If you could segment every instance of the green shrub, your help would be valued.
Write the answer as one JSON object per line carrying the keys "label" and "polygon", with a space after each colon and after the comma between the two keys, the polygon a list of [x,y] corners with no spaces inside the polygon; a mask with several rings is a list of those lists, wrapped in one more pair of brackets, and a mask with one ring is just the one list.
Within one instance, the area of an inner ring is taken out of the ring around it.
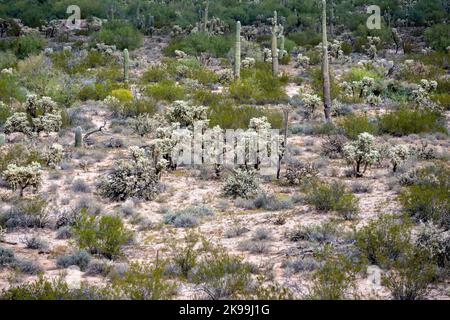
{"label": "green shrub", "polygon": [[146,88],[145,93],[146,95],[151,97],[158,101],[162,101],[171,102],[178,100],[183,100],[186,94],[185,89],[182,85],[177,85],[175,81],[165,80],[160,82],[150,85]]}
{"label": "green shrub", "polygon": [[123,276],[119,276],[113,277],[112,284],[112,288],[119,292],[120,297],[133,300],[167,300],[173,297],[176,292],[176,285],[169,283],[163,278],[164,270],[164,264],[160,261],[158,265],[148,264],[141,264],[135,263],[131,264]]}
{"label": "green shrub", "polygon": [[355,139],[362,133],[366,132],[372,134],[377,134],[377,125],[373,123],[369,120],[368,116],[364,114],[362,115],[353,114],[353,113],[341,118],[338,122],[339,126],[342,128],[346,136],[351,139]]}
{"label": "green shrub", "polygon": [[21,36],[14,40],[12,45],[15,51],[15,55],[20,59],[26,58],[31,55],[37,54],[42,51],[43,47],[45,43],[45,40],[39,36],[35,35],[27,35],[25,36]]}
{"label": "green shrub", "polygon": [[210,256],[205,258],[199,263],[193,276],[193,282],[199,284],[208,297],[215,300],[220,299],[230,299],[237,298],[248,290],[251,280],[251,267],[239,259],[228,254],[219,252],[220,253],[214,253]]}
{"label": "green shrub", "polygon": [[126,48],[129,50],[133,50],[141,46],[143,42],[143,36],[133,25],[123,21],[115,20],[104,24],[101,30],[93,35],[93,40],[97,43],[104,43],[108,45],[115,45],[118,50],[123,50]]}
{"label": "green shrub", "polygon": [[234,37],[226,36],[211,36],[204,33],[200,32],[198,33],[194,33],[187,36],[174,38],[164,50],[164,54],[167,56],[173,56],[175,50],[180,50],[190,55],[198,56],[202,53],[210,53],[217,57],[226,57],[229,50],[233,47],[233,43]]}
{"label": "green shrub", "polygon": [[436,24],[426,30],[424,33],[425,38],[428,45],[435,50],[443,51],[445,52],[450,45],[450,36],[449,38],[450,30],[450,26],[447,24]]}
{"label": "green shrub", "polygon": [[80,249],[85,249],[94,254],[100,254],[110,259],[120,256],[122,246],[129,242],[131,234],[125,227],[122,221],[119,217],[107,216],[102,216],[98,218],[87,214],[85,209],[82,209],[81,216],[73,228],[75,238]]}
{"label": "green shrub", "polygon": [[190,227],[194,227],[198,225],[198,221],[203,218],[214,215],[214,211],[208,207],[202,206],[194,206],[183,209],[170,212],[164,215],[164,223],[172,225],[178,228]]}
{"label": "green shrub", "polygon": [[38,280],[28,283],[22,284],[18,286],[14,286],[8,289],[4,289],[0,294],[0,300],[50,300],[54,301],[63,300],[100,300],[113,299],[113,296],[110,291],[105,288],[97,288],[83,283],[79,289],[71,289],[66,282],[59,278],[52,280],[46,280],[43,276],[39,276]]}
{"label": "green shrub", "polygon": [[262,107],[246,106],[235,106],[231,100],[223,100],[221,103],[212,105],[208,110],[211,128],[218,125],[222,128],[229,129],[244,129],[248,128],[249,123],[252,118],[257,118],[265,116],[274,129],[281,129],[283,126],[283,116],[281,112]]}
{"label": "green shrub", "polygon": [[347,188],[343,183],[335,181],[328,183],[317,181],[307,186],[305,201],[309,204],[314,206],[317,210],[327,212],[334,211],[341,215],[346,219],[353,219],[358,213],[359,209],[358,204],[358,200]]}
{"label": "green shrub", "polygon": [[417,179],[413,185],[405,187],[399,196],[399,199],[402,204],[405,211],[413,218],[426,222],[430,221],[446,229],[450,229],[450,191],[449,187],[450,175],[450,171],[442,165],[431,171],[428,169],[422,169],[417,174]]}
{"label": "green shrub", "polygon": [[447,131],[441,122],[442,118],[440,114],[430,111],[411,110],[406,108],[402,108],[398,110],[384,115],[378,118],[380,132],[390,134],[396,136],[404,136],[412,134],[428,133],[433,132],[441,132],[446,133]]}
{"label": "green shrub", "polygon": [[301,46],[309,46],[314,47],[318,45],[322,40],[321,35],[314,30],[310,29],[300,32],[290,33],[287,38],[293,41],[298,45]]}
{"label": "green shrub", "polygon": [[355,298],[356,296],[356,275],[358,270],[354,264],[355,263],[342,254],[331,253],[331,248],[327,247],[322,251],[317,254],[318,259],[322,261],[322,265],[318,270],[314,272],[312,283],[306,298],[314,300],[341,300]]}
{"label": "green shrub", "polygon": [[406,248],[410,245],[411,239],[410,230],[411,232],[411,225],[409,221],[390,215],[382,215],[376,220],[369,222],[366,226],[355,232],[354,237],[356,242],[355,244],[365,259],[371,264],[389,267],[393,261],[397,259]]}

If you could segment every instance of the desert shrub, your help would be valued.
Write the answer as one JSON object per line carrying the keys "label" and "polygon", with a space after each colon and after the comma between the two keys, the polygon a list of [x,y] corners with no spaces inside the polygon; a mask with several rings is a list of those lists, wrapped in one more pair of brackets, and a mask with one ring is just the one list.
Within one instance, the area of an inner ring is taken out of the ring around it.
{"label": "desert shrub", "polygon": [[284,266],[288,271],[289,272],[297,273],[302,272],[310,272],[315,270],[319,268],[320,267],[319,262],[312,257],[300,257],[302,258],[297,258],[289,260],[284,264]]}
{"label": "desert shrub", "polygon": [[45,240],[36,236],[29,236],[31,237],[26,237],[24,240],[25,244],[28,249],[38,250],[42,250],[43,251],[48,249],[48,242]]}
{"label": "desert shrub", "polygon": [[318,175],[319,171],[313,163],[305,162],[297,162],[292,164],[291,164],[286,168],[286,172],[284,176],[288,184],[293,185],[300,185],[306,181],[310,180],[314,178]]}
{"label": "desert shrub", "polygon": [[416,244],[419,247],[424,250],[428,250],[431,258],[435,265],[443,271],[443,275],[444,277],[448,275],[450,271],[450,232],[440,229],[431,223],[426,223],[421,229],[417,237]]}
{"label": "desert shrub", "polygon": [[428,45],[435,50],[443,51],[447,51],[450,44],[450,40],[448,35],[450,34],[450,26],[447,24],[436,24],[427,29],[424,33],[424,35]]}
{"label": "desert shrub", "polygon": [[233,45],[233,37],[225,36],[211,36],[205,33],[200,32],[198,33],[194,33],[187,36],[179,37],[172,39],[168,46],[164,50],[165,55],[169,56],[173,56],[175,50],[180,50],[186,53],[191,55],[198,56],[202,53],[210,53],[217,57],[225,57],[230,49]]}
{"label": "desert shrub", "polygon": [[3,226],[9,229],[20,228],[43,228],[47,225],[49,221],[48,216],[48,212],[47,207],[48,203],[45,199],[38,197],[25,200],[21,200],[10,208],[6,210],[0,214],[0,226]]}
{"label": "desert shrub", "polygon": [[163,278],[164,272],[164,264],[160,262],[159,264],[141,264],[135,263],[131,264],[126,272],[121,277],[113,277],[112,286],[119,294],[123,298],[134,300],[166,300],[171,298],[175,293],[176,286]]}
{"label": "desert shrub", "polygon": [[93,35],[93,40],[96,43],[103,43],[109,45],[115,45],[117,49],[122,50],[126,48],[129,50],[133,50],[141,46],[143,42],[143,36],[133,25],[123,21],[118,20],[114,20],[102,26],[101,30]]}
{"label": "desert shrub", "polygon": [[12,67],[16,64],[17,60],[17,57],[15,56],[13,51],[9,50],[7,51],[1,51],[0,54],[0,70],[1,70]]}
{"label": "desert shrub", "polygon": [[12,249],[4,248],[5,247],[0,247],[0,270],[5,267],[7,267],[15,263],[16,259],[14,253]]}
{"label": "desert shrub", "polygon": [[172,102],[176,100],[183,100],[186,94],[184,86],[180,85],[177,85],[175,81],[169,80],[165,80],[151,85],[146,88],[145,93],[146,95],[153,98],[158,101],[163,101]]}
{"label": "desert shrub", "polygon": [[79,178],[74,180],[71,186],[72,191],[77,193],[82,192],[82,193],[86,193],[90,192],[90,189],[88,184],[83,180]]}
{"label": "desert shrub", "polygon": [[20,60],[34,54],[38,54],[42,49],[45,43],[44,39],[37,35],[28,35],[22,36],[17,38],[13,41],[12,46],[15,52],[15,54]]}
{"label": "desert shrub", "polygon": [[195,207],[190,207],[183,209],[175,211],[171,211],[164,215],[164,221],[166,224],[170,224],[178,228],[193,227],[197,225],[200,219],[210,216],[214,215],[214,211],[211,208],[203,206],[193,206]]}
{"label": "desert shrub", "polygon": [[334,134],[336,135],[329,135],[325,137],[324,141],[321,146],[321,155],[328,157],[332,159],[335,159],[343,157],[344,153],[344,147],[348,141],[346,137],[343,135],[339,135]]}
{"label": "desert shrub", "polygon": [[43,165],[45,161],[40,152],[34,148],[21,144],[15,144],[11,146],[0,150],[0,173],[7,169],[8,165],[15,164],[19,166],[26,166],[31,165],[34,161]]}
{"label": "desert shrub", "polygon": [[15,268],[21,272],[27,274],[32,275],[36,275],[43,272],[43,269],[41,265],[35,261],[22,258],[18,258],[14,264],[14,268]]}
{"label": "desert shrub", "polygon": [[331,248],[327,247],[316,255],[321,263],[321,265],[313,274],[312,284],[306,296],[306,298],[314,300],[342,300],[356,297],[356,275],[358,270],[349,258],[342,254],[331,253]]}
{"label": "desert shrub", "polygon": [[299,32],[291,33],[288,35],[288,38],[295,42],[297,45],[302,46],[309,46],[314,47],[318,45],[322,40],[320,34],[319,34],[315,31],[312,29],[307,29],[307,30]]}
{"label": "desert shrub", "polygon": [[69,255],[64,255],[57,257],[57,261],[56,263],[58,267],[67,268],[71,266],[77,266],[81,269],[79,270],[85,271],[89,264],[91,260],[91,255],[86,250],[82,249],[76,251]]}
{"label": "desert shrub", "polygon": [[335,211],[346,219],[353,219],[359,213],[358,201],[356,197],[350,192],[344,184],[336,181],[330,183],[320,182],[318,181],[308,186],[305,199],[306,203],[314,206],[317,210],[326,212]]}
{"label": "desert shrub", "polygon": [[251,118],[266,117],[273,128],[280,129],[283,125],[283,117],[280,112],[261,107],[245,106],[236,106],[228,100],[225,100],[221,103],[216,105],[210,106],[209,111],[210,126],[214,127],[214,126],[218,125],[222,128],[231,129],[247,129]]}
{"label": "desert shrub", "polygon": [[369,166],[370,166],[378,161],[380,157],[380,154],[375,145],[374,138],[371,134],[364,132],[358,136],[357,140],[349,143],[344,146],[344,155],[347,160],[349,164],[351,164],[353,169],[353,173],[358,177],[362,177],[367,170]]}
{"label": "desert shrub", "polygon": [[409,215],[415,219],[426,222],[431,221],[446,229],[450,229],[450,203],[449,174],[449,170],[442,167],[439,173],[434,173],[430,172],[426,169],[418,173],[418,180],[412,185],[406,186],[399,196],[399,199],[402,204],[404,209]]}
{"label": "desert shrub", "polygon": [[262,209],[272,211],[277,211],[291,208],[293,204],[291,200],[289,199],[281,199],[276,196],[277,195],[263,193],[259,193],[255,198],[253,201],[254,206],[258,209]]}
{"label": "desert shrub", "polygon": [[322,223],[317,225],[307,226],[300,225],[291,230],[286,234],[289,240],[294,242],[303,241],[325,243],[333,243],[339,240],[342,235],[342,230],[338,227],[336,223],[331,221],[326,221]]}
{"label": "desert shrub", "polygon": [[90,216],[84,211],[79,219],[73,227],[74,237],[80,249],[85,249],[93,254],[100,254],[109,259],[113,259],[121,254],[121,247],[129,242],[131,237],[131,233],[125,227],[122,221],[119,217],[107,216],[102,216],[98,218],[94,216]]}
{"label": "desert shrub", "polygon": [[264,241],[253,240],[249,239],[251,240],[245,240],[239,243],[238,245],[238,249],[244,251],[246,251],[252,254],[263,254],[268,253],[269,249],[269,248],[268,244]]}
{"label": "desert shrub", "polygon": [[169,80],[169,76],[168,71],[164,66],[160,65],[151,65],[144,73],[141,80],[145,83],[149,83],[160,82],[165,80]]}
{"label": "desert shrub", "polygon": [[447,131],[441,122],[441,116],[437,113],[430,111],[411,110],[406,108],[402,108],[398,110],[379,117],[379,129],[381,133],[385,133],[397,136],[404,136],[412,134],[428,133],[433,132],[441,132],[446,133]]}
{"label": "desert shrub", "polygon": [[114,200],[123,201],[129,198],[134,197],[147,200],[153,199],[159,192],[159,178],[156,171],[151,162],[145,155],[142,155],[128,160],[119,160],[115,165],[111,173],[99,183],[99,188],[100,194],[103,196]]}
{"label": "desert shrub", "polygon": [[410,245],[411,239],[410,230],[411,224],[406,220],[390,215],[382,215],[376,220],[374,220],[359,230],[354,232],[355,244],[356,246],[367,261],[372,264],[389,267],[391,263],[401,255],[404,249]]}
{"label": "desert shrub", "polygon": [[372,134],[377,133],[377,128],[376,124],[372,123],[366,115],[361,115],[351,114],[344,117],[339,121],[339,125],[343,130],[346,136],[351,139],[356,139],[362,133],[366,132]]}
{"label": "desert shrub", "polygon": [[351,184],[351,188],[352,192],[356,194],[371,193],[373,189],[373,186],[369,183],[365,183],[356,181]]}
{"label": "desert shrub", "polygon": [[233,198],[239,197],[248,199],[250,197],[256,194],[259,188],[259,184],[258,179],[255,171],[249,170],[236,169],[233,174],[227,177],[222,188],[223,192],[226,196],[235,197]]}
{"label": "desert shrub", "polygon": [[215,253],[199,262],[195,272],[192,277],[193,281],[201,286],[202,291],[212,300],[237,298],[241,294],[247,292],[251,279],[251,266],[243,262],[237,257],[232,256],[228,254],[219,252],[220,253]]}
{"label": "desert shrub", "polygon": [[129,101],[133,100],[133,95],[131,91],[127,89],[115,89],[117,90],[112,90],[111,95],[113,97],[117,99],[122,103],[131,102]]}
{"label": "desert shrub", "polygon": [[437,271],[430,258],[428,251],[418,248],[413,245],[409,245],[402,250],[401,255],[391,263],[391,268],[382,278],[382,283],[390,290],[393,300],[419,300],[424,299],[429,292],[430,286],[434,281]]}
{"label": "desert shrub", "polygon": [[71,227],[67,226],[62,226],[58,228],[56,236],[56,239],[62,239],[60,240],[66,239],[70,239],[73,235]]}
{"label": "desert shrub", "polygon": [[249,231],[248,229],[244,227],[239,225],[235,225],[226,230],[225,229],[224,236],[226,238],[234,238],[242,235],[248,232]]}
{"label": "desert shrub", "polygon": [[97,288],[83,283],[79,289],[73,289],[69,288],[68,284],[60,278],[55,279],[50,281],[41,276],[37,280],[16,286],[13,286],[8,289],[4,289],[0,294],[0,300],[50,300],[54,301],[61,300],[101,300],[112,299],[113,297],[111,292],[105,288]]}

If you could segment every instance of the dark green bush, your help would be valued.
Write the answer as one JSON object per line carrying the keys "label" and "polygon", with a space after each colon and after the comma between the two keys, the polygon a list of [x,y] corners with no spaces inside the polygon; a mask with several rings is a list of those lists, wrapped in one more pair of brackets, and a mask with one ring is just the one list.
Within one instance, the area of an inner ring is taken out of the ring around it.
{"label": "dark green bush", "polygon": [[362,133],[366,132],[372,134],[377,134],[377,125],[370,121],[367,115],[358,115],[353,113],[346,116],[339,120],[339,125],[343,130],[346,136],[351,139],[355,139]]}
{"label": "dark green bush", "polygon": [[430,111],[425,111],[413,110],[405,108],[402,108],[398,110],[384,115],[378,118],[380,132],[390,134],[396,136],[402,136],[414,134],[437,132],[447,133],[447,131],[442,123],[442,116],[438,113]]}
{"label": "dark green bush", "polygon": [[164,50],[165,56],[173,56],[175,50],[180,50],[190,55],[198,56],[202,53],[209,53],[217,57],[225,57],[229,51],[233,46],[233,42],[234,38],[229,36],[211,36],[204,33],[200,32],[198,33],[194,33],[187,36],[174,38]]}
{"label": "dark green bush", "polygon": [[96,43],[104,43],[108,45],[115,45],[117,49],[122,50],[126,48],[129,50],[133,50],[140,47],[143,42],[143,36],[133,25],[123,21],[118,20],[114,20],[104,24],[101,30],[93,35],[93,40]]}

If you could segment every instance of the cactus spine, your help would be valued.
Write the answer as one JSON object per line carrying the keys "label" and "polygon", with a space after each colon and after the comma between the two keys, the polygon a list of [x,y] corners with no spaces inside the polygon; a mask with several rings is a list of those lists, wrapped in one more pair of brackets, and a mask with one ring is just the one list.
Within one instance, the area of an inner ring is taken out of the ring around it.
{"label": "cactus spine", "polygon": [[272,23],[272,44],[271,48],[272,58],[272,68],[273,76],[277,76],[278,74],[279,67],[278,62],[278,54],[277,35],[278,31],[277,18],[277,13],[278,12],[274,11],[274,17]]}
{"label": "cactus spine", "polygon": [[323,7],[322,10],[322,30],[323,38],[322,42],[323,58],[323,86],[324,106],[324,110],[325,118],[326,122],[331,122],[331,117],[330,115],[331,103],[330,82],[328,52],[327,27],[326,4],[326,0],[322,0]]}
{"label": "cactus spine", "polygon": [[236,79],[240,78],[241,58],[241,24],[239,20],[236,25],[236,36],[235,55],[235,68],[234,73],[235,79]]}
{"label": "cactus spine", "polygon": [[82,131],[81,127],[78,126],[75,131],[75,147],[78,148],[82,147]]}
{"label": "cactus spine", "polygon": [[127,82],[129,81],[129,54],[128,49],[124,49],[123,53],[124,63],[124,81]]}

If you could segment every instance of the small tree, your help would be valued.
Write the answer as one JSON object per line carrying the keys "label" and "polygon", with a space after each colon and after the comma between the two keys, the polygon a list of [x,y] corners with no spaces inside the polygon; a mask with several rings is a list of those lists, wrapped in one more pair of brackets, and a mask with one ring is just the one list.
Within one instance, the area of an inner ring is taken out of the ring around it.
{"label": "small tree", "polygon": [[360,134],[357,139],[357,140],[349,143],[344,146],[344,155],[347,160],[353,167],[354,174],[358,177],[362,177],[367,170],[369,166],[375,163],[380,159],[380,155],[379,151],[375,147],[374,137],[370,134],[365,132]]}

